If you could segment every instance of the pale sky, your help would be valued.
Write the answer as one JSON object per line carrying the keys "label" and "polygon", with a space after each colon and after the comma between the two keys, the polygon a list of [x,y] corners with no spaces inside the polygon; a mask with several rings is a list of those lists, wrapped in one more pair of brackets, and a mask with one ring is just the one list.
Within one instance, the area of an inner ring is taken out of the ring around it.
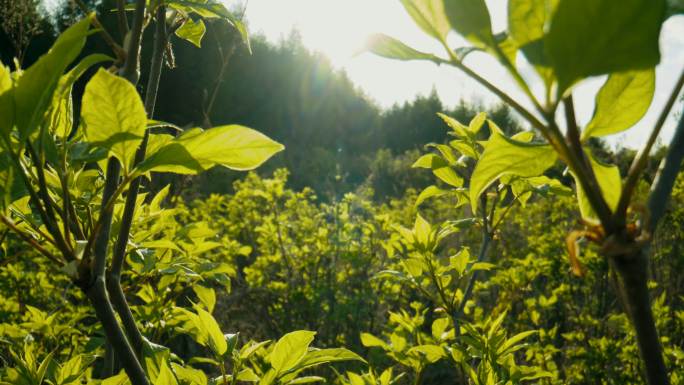
{"label": "pale sky", "polygon": [[[385,59],[367,53],[354,56],[372,33],[384,33],[396,38],[417,49],[444,56],[441,47],[417,27],[406,13],[398,0],[249,0],[246,16],[251,32],[264,34],[272,43],[288,36],[293,29],[299,30],[305,45],[328,56],[335,67],[345,71],[351,80],[382,107],[414,99],[417,94],[427,94],[434,86],[445,105],[454,105],[462,99],[479,101],[488,104],[499,101],[495,96],[454,68],[416,61],[408,62]],[[661,37],[662,62],[657,69],[656,94],[651,109],[638,125],[627,131],[609,138],[611,143],[638,147],[643,143],[669,95],[678,75],[684,66],[684,16],[671,17],[665,24]],[[473,53],[465,62],[503,89],[520,99],[525,99],[508,75],[496,61],[483,54]],[[587,80],[578,86],[574,94],[580,123],[588,123],[593,111],[593,95],[603,82],[602,78]],[[506,0],[487,0],[495,33],[506,28]],[[666,142],[671,137],[676,121],[671,116],[660,137]],[[452,47],[462,46],[465,42],[455,34],[450,40]],[[245,0],[224,0],[230,5],[244,3]],[[682,109],[681,102],[675,109]]]}

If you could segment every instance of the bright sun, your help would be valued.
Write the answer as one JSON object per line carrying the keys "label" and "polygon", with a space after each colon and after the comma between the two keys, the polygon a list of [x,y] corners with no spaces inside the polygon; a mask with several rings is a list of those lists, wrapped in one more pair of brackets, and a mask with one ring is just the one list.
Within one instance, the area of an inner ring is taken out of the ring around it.
{"label": "bright sun", "polygon": [[363,45],[367,37],[372,33],[391,31],[398,20],[403,20],[410,26],[409,21],[402,13],[388,14],[388,12],[401,9],[396,6],[398,2],[394,0],[254,0],[249,0],[246,17],[269,37],[289,30],[293,27],[298,29],[306,46],[323,53],[330,58],[334,64],[344,66]]}

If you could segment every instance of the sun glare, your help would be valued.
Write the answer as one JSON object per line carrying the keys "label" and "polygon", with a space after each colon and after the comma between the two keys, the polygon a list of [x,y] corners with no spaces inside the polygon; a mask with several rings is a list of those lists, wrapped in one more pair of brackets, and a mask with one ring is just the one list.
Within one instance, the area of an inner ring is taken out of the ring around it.
{"label": "sun glare", "polygon": [[[392,36],[417,49],[443,56],[443,48],[419,29],[404,10],[399,0],[249,0],[246,15],[251,31],[264,34],[269,40],[275,42],[287,37],[294,28],[299,32],[303,42],[309,49],[323,53],[335,67],[344,70],[352,81],[381,106],[386,107],[414,99],[418,94],[426,95],[434,89],[446,105],[453,106],[461,100],[479,101],[488,104],[500,102],[497,98],[470,79],[454,69],[418,61],[404,62],[381,59],[370,54],[358,54],[371,34],[382,33]],[[684,19],[674,18],[666,23],[661,41],[663,48],[663,60],[659,69],[658,88],[665,89],[674,81],[684,44],[680,38]],[[526,99],[501,65],[487,55],[474,53],[467,59],[467,63],[507,92],[521,99]],[[600,85],[600,81],[587,81],[577,89],[576,104],[580,120],[587,121],[593,112],[593,95]],[[506,30],[506,18],[507,0],[487,0],[494,31]],[[466,41],[452,33],[448,40],[452,47],[464,46]],[[639,125],[650,125],[656,119],[654,110],[649,112]],[[640,130],[635,128],[633,138],[622,138],[632,145],[641,141]],[[658,92],[654,106],[662,105],[664,92]],[[225,0],[228,5],[244,4],[246,0]],[[673,121],[669,121],[664,131],[668,135],[673,129]],[[536,90],[542,83],[533,81],[532,88]],[[523,75],[536,76],[529,68]]]}

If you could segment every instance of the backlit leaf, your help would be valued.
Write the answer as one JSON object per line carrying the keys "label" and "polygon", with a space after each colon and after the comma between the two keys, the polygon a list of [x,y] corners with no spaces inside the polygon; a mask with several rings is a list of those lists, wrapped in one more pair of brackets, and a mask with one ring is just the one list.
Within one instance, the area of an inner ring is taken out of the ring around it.
{"label": "backlit leaf", "polygon": [[366,50],[383,57],[400,60],[427,60],[439,62],[439,58],[431,54],[418,51],[391,37],[383,34],[375,34],[369,38],[366,44]]}
{"label": "backlit leaf", "polygon": [[161,172],[173,172],[183,174],[194,174],[218,165],[237,170],[250,170],[256,168],[275,154],[283,150],[283,145],[252,129],[238,125],[230,125],[216,127],[203,131],[198,128],[187,131],[177,138],[172,140],[168,139],[157,145],[157,150],[150,153],[149,157],[139,165],[138,169],[142,172],[154,171]]}
{"label": "backlit leaf", "polygon": [[219,356],[224,354],[227,350],[227,343],[222,332],[218,324],[214,318],[210,313],[199,307],[195,307],[202,327],[208,338],[207,342],[209,347]]}
{"label": "backlit leaf", "polygon": [[[622,185],[619,169],[616,165],[609,165],[602,163],[597,160],[589,153],[590,162],[602,193],[603,197],[611,210],[616,208],[620,198]],[[575,177],[577,188],[577,194],[580,211],[583,219],[592,223],[598,224],[599,220],[588,199],[582,187]]]}
{"label": "backlit leaf", "polygon": [[61,76],[67,67],[79,54],[85,44],[92,16],[88,16],[72,26],[59,36],[49,51],[38,59],[32,66],[27,69],[17,81],[14,89],[15,111],[15,123],[19,130],[21,142],[32,134],[42,121],[45,113],[52,99],[53,93]]}
{"label": "backlit leaf", "polygon": [[533,144],[514,140],[494,132],[485,146],[484,151],[472,174],[470,184],[470,199],[472,208],[476,213],[479,196],[496,180],[505,175],[512,175],[524,177],[539,176],[556,162],[557,156],[555,151],[550,145],[540,144]]}
{"label": "backlit leaf", "polygon": [[143,136],[147,123],[146,113],[142,102],[135,88],[130,82],[123,78],[112,74],[101,68],[87,84],[83,98],[82,116],[85,126],[85,134],[89,142],[96,145],[107,149],[111,155],[117,157],[122,163],[124,170],[128,167]]}
{"label": "backlit leaf", "polygon": [[659,39],[661,26],[665,13],[665,0],[561,0],[553,16],[544,45],[545,50],[556,73],[559,83],[558,93],[561,94],[576,82],[586,77],[630,70],[652,68],[660,62]]}
{"label": "backlit leaf", "polygon": [[200,19],[196,21],[190,18],[188,18],[183,24],[183,25],[174,32],[179,37],[193,44],[199,48],[201,45],[201,41],[206,31],[206,27],[203,21]]}
{"label": "backlit leaf", "polygon": [[461,35],[472,42],[476,45],[482,47],[490,47],[495,44],[492,32],[491,25],[490,15],[484,0],[444,0],[444,8],[452,28]]}
{"label": "backlit leaf", "polygon": [[417,25],[426,33],[439,40],[444,40],[450,29],[449,21],[447,19],[444,10],[444,4],[443,0],[401,0],[401,3]]}
{"label": "backlit leaf", "polygon": [[316,332],[300,330],[288,333],[279,339],[276,343],[269,357],[270,364],[277,373],[281,373],[289,370],[293,368],[302,360],[315,336]]}
{"label": "backlit leaf", "polygon": [[582,134],[582,138],[597,137],[618,133],[631,127],[639,121],[647,111],[653,98],[655,90],[655,70],[651,68],[646,70],[622,72],[611,74],[597,95],[594,115]]}

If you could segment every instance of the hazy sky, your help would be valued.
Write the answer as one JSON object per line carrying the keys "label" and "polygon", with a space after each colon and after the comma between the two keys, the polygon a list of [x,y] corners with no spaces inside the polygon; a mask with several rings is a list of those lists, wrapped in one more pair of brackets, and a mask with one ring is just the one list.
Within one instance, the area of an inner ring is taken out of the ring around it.
{"label": "hazy sky", "polygon": [[[397,0],[249,0],[246,15],[251,31],[264,34],[269,40],[276,42],[285,37],[295,28],[299,30],[305,45],[328,56],[336,67],[345,70],[352,81],[368,95],[383,107],[413,99],[418,94],[427,94],[434,86],[444,103],[452,105],[463,99],[480,101],[487,104],[497,102],[496,97],[455,69],[419,61],[408,62],[387,60],[370,54],[354,55],[372,33],[382,32],[401,40],[414,48],[444,56],[440,46],[416,27]],[[657,70],[656,96],[651,109],[638,125],[622,134],[614,135],[610,141],[636,147],[644,141],[665,102],[678,75],[684,66],[684,15],[666,21],[661,38],[662,63]],[[472,54],[465,62],[511,94],[523,98],[507,73],[494,60],[483,54]],[[603,82],[603,77],[584,81],[574,92],[580,122],[588,123],[593,111],[593,95]],[[495,32],[506,28],[506,0],[487,0],[491,13]],[[671,137],[675,122],[671,117],[661,136],[664,141]],[[452,48],[465,44],[458,36],[451,36]],[[229,4],[241,4],[245,0],[225,0]]]}

